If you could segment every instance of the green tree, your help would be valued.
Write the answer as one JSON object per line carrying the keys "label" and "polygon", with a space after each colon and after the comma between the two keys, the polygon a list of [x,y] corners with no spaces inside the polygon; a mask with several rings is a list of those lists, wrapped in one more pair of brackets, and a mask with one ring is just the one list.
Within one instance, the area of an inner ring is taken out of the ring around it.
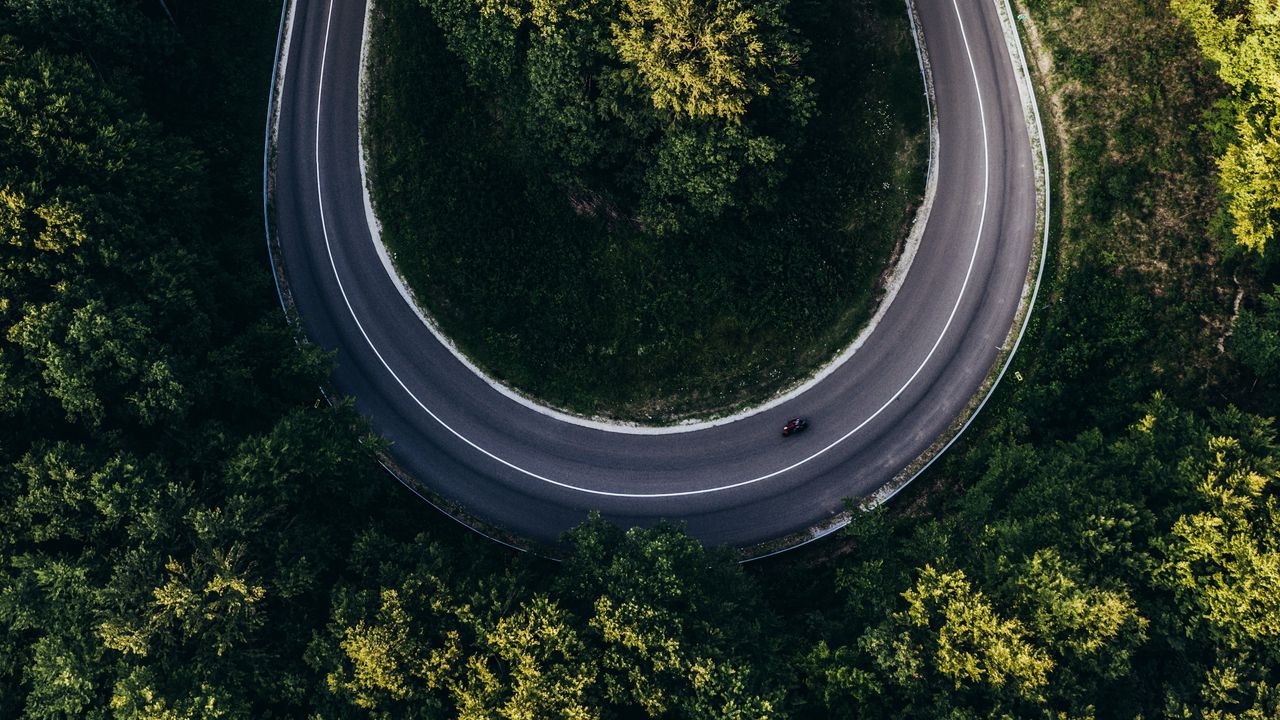
{"label": "green tree", "polygon": [[1271,293],[1262,294],[1257,310],[1246,308],[1241,310],[1228,348],[1260,381],[1274,383],[1276,378],[1280,378],[1280,286],[1276,286]]}
{"label": "green tree", "polygon": [[776,86],[786,85],[785,75],[799,66],[800,50],[788,37],[782,17],[782,4],[771,0],[713,0],[705,3],[692,0],[625,0],[619,19],[612,24],[613,46],[649,93],[654,106],[688,118],[713,117],[731,121],[741,120],[753,99],[768,96]]}
{"label": "green tree", "polygon": [[152,0],[81,0],[71,3],[54,0],[6,0],[0,3],[0,35],[13,35],[32,41],[32,45],[43,45],[61,54],[85,53],[94,66],[103,71],[119,69],[130,75],[134,68],[143,66],[169,56],[176,38],[168,21],[151,17],[143,10],[161,9]]}
{"label": "green tree", "polygon": [[50,397],[57,400],[69,417],[100,425],[110,408],[123,409],[145,426],[181,417],[189,404],[185,389],[175,379],[170,363],[137,315],[126,310],[108,308],[99,301],[92,301],[74,310],[59,302],[29,308],[25,316],[9,329],[8,338],[38,367]]}
{"label": "green tree", "polygon": [[1141,714],[1217,717],[1266,717],[1275,710],[1277,591],[1275,480],[1279,458],[1272,421],[1229,409],[1202,417],[1182,410],[1159,394],[1138,409],[1139,421],[1110,437],[1094,429],[1069,440],[1039,446],[1007,438],[988,443],[949,469],[972,482],[939,520],[905,519],[890,523],[876,513],[850,531],[855,550],[840,563],[835,589],[843,603],[804,656],[807,690],[830,715],[855,707],[874,717],[1131,717]]}
{"label": "green tree", "polygon": [[1191,28],[1204,55],[1215,64],[1218,74],[1236,91],[1232,104],[1235,112],[1234,135],[1224,154],[1219,159],[1220,179],[1237,242],[1261,254],[1280,226],[1280,79],[1280,8],[1273,2],[1258,0],[1229,4],[1224,12],[1222,4],[1209,0],[1171,0],[1172,8]]}
{"label": "green tree", "polygon": [[653,235],[676,235],[691,222],[716,218],[731,209],[757,206],[785,173],[787,151],[813,111],[811,82],[799,69],[803,48],[783,20],[784,5],[777,1],[693,3],[586,0],[571,2],[499,2],[492,0],[423,0],[444,33],[449,48],[461,60],[470,84],[484,95],[512,152],[530,168],[540,184],[549,174],[581,212],[628,216]]}
{"label": "green tree", "polygon": [[660,235],[676,232],[686,223],[700,217],[715,216],[742,200],[739,196],[739,178],[750,175],[759,186],[776,183],[781,177],[776,165],[783,150],[778,142],[767,137],[752,136],[735,126],[701,122],[667,134],[657,146],[655,162],[648,170],[645,177],[646,189],[641,220]]}
{"label": "green tree", "polygon": [[1159,564],[1154,573],[1157,584],[1170,591],[1186,634],[1201,652],[1193,658],[1193,667],[1202,672],[1196,693],[1181,700],[1181,707],[1197,707],[1208,716],[1231,718],[1269,717],[1280,711],[1280,689],[1276,678],[1280,663],[1280,493],[1280,452],[1272,422],[1230,410],[1216,419],[1219,427],[1231,433],[1207,437],[1202,448],[1178,469],[1183,490],[1191,497],[1190,507],[1174,521],[1170,533],[1157,541]]}
{"label": "green tree", "polygon": [[328,692],[340,707],[359,707],[374,717],[439,717],[532,719],[547,717],[583,718],[600,717],[602,705],[598,676],[581,621],[546,594],[530,594],[524,584],[502,569],[505,564],[494,552],[485,565],[496,572],[490,576],[457,566],[450,551],[424,537],[402,544],[382,535],[368,534],[357,545],[351,566],[358,573],[336,590],[330,632],[314,641],[309,654],[312,664],[325,673]]}
{"label": "green tree", "polygon": [[573,552],[553,589],[585,623],[588,652],[599,669],[604,702],[621,712],[706,718],[777,716],[784,712],[782,689],[788,674],[777,658],[780,639],[775,635],[776,619],[761,605],[751,582],[727,555],[707,552],[697,541],[670,525],[623,531],[597,517],[566,535]]}
{"label": "green tree", "polygon": [[1026,627],[1015,618],[1002,617],[983,593],[974,589],[962,571],[943,572],[925,564],[914,584],[902,593],[903,608],[861,635],[855,646],[831,651],[822,643],[809,658],[836,686],[825,691],[829,706],[835,711],[853,701],[876,709],[878,713],[912,717],[936,717],[959,713],[963,716],[1017,716],[1042,703],[1054,664],[1047,651],[1035,644]]}
{"label": "green tree", "polygon": [[500,618],[482,633],[480,646],[467,663],[466,671],[457,691],[459,717],[477,719],[499,717],[514,720],[535,720],[552,717],[579,720],[602,717],[598,701],[597,671],[573,618],[553,600],[543,596],[535,596],[523,604],[513,613]]}

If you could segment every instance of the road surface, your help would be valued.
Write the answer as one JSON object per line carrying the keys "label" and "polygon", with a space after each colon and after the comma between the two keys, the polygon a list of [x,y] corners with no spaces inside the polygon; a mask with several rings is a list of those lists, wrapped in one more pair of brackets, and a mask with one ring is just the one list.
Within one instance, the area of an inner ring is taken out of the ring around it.
{"label": "road surface", "polygon": [[[595,510],[621,525],[649,525],[661,518],[680,522],[707,544],[746,547],[807,531],[841,516],[845,499],[869,496],[922,455],[956,420],[993,370],[1015,322],[1037,242],[1035,163],[1014,70],[994,2],[987,0],[917,0],[920,30],[932,66],[939,137],[936,165],[938,191],[910,271],[879,324],[853,356],[816,386],[780,406],[724,424],[687,432],[644,434],[617,432],[565,422],[510,400],[470,370],[436,339],[398,292],[377,254],[366,219],[358,149],[358,83],[365,0],[295,0],[278,112],[275,216],[287,290],[312,342],[337,351],[333,389],[355,398],[358,410],[391,442],[395,463],[442,499],[516,536],[549,543]],[[808,416],[811,429],[793,438],[781,438],[780,427],[792,415]]]}

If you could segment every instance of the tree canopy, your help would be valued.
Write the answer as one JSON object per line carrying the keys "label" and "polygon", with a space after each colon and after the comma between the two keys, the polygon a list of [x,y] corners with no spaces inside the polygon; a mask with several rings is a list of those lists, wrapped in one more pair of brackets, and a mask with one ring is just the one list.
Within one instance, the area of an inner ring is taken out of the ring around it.
{"label": "tree canopy", "polygon": [[[668,524],[623,530],[595,517],[566,536],[562,564],[512,552],[461,528],[407,494],[375,462],[382,445],[349,403],[317,398],[330,359],[303,343],[278,315],[260,246],[256,176],[262,98],[213,82],[210,105],[171,106],[191,77],[173,77],[155,54],[218,78],[271,53],[275,8],[230,2],[180,7],[174,23],[206,34],[179,42],[140,4],[0,3],[0,677],[0,716],[7,718],[781,718],[1273,718],[1280,714],[1280,444],[1274,419],[1204,399],[1197,379],[1176,387],[1179,397],[1132,387],[1157,370],[1144,348],[1159,299],[1133,297],[1134,276],[1102,266],[1101,253],[1076,252],[1040,326],[1028,337],[1043,356],[1004,386],[1011,398],[930,475],[928,489],[908,504],[862,513],[817,554],[746,568]],[[1274,409],[1280,302],[1275,290],[1239,313],[1214,389]],[[62,23],[35,22],[48,12],[154,34],[108,47]],[[493,5],[494,34],[515,16],[570,24],[593,7]]]}
{"label": "tree canopy", "polygon": [[656,235],[672,234],[691,223],[715,218],[731,207],[747,207],[784,174],[788,149],[798,143],[813,106],[811,81],[798,70],[804,46],[784,20],[785,3],[775,0],[719,0],[707,3],[684,0],[588,0],[570,3],[512,0],[423,0],[444,32],[448,44],[467,69],[468,81],[491,97],[494,120],[512,137],[519,152],[558,181],[567,194],[594,194]]}
{"label": "tree canopy", "polygon": [[1213,0],[1171,0],[1172,7],[1189,24],[1206,58],[1215,64],[1218,74],[1235,92],[1228,104],[1234,117],[1226,150],[1219,158],[1220,179],[1236,242],[1261,254],[1280,229],[1280,6],[1267,0],[1255,0],[1228,4],[1226,9]]}

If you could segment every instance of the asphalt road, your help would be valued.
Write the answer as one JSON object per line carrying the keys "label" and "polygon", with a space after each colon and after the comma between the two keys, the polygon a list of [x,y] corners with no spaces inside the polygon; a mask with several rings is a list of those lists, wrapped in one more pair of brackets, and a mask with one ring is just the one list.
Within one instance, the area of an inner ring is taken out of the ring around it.
{"label": "asphalt road", "polygon": [[[365,0],[296,0],[280,102],[275,183],[275,215],[288,290],[313,343],[338,351],[333,387],[356,398],[357,407],[391,443],[396,463],[440,496],[507,532],[549,542],[596,510],[620,525],[649,525],[661,518],[686,523],[689,531],[709,544],[748,546],[803,531],[839,515],[845,498],[868,496],[921,455],[957,418],[993,368],[1014,322],[1036,241],[1034,162],[1013,70],[994,3],[989,0],[918,0],[920,26],[932,65],[939,127],[938,193],[914,263],[891,306],[857,353],[821,383],[781,406],[726,424],[694,431],[652,435],[614,432],[560,421],[512,401],[471,372],[437,341],[398,292],[379,261],[366,220],[358,159],[358,83]],[[811,429],[785,440],[779,428],[790,415],[808,416]]]}

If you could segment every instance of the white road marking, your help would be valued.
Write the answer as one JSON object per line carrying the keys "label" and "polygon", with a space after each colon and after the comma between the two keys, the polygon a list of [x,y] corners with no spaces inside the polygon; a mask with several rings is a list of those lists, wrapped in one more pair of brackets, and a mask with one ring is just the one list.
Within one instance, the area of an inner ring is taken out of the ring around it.
{"label": "white road marking", "polygon": [[[1049,248],[1051,207],[1051,188],[1049,160],[1043,126],[1029,66],[1026,59],[1016,25],[1016,18],[1009,0],[995,0],[997,10],[1003,9],[1001,16],[1008,51],[1023,103],[1024,118],[1033,147],[1039,146],[1041,158],[1041,181],[1043,193],[1042,237],[1038,269],[1030,286],[1030,298],[1026,302],[1026,313],[1004,363],[986,394],[953,437],[906,481],[895,486],[886,492],[883,486],[869,497],[866,506],[872,509],[889,501],[931,467],[967,430],[993,396],[1012,364],[1028,328],[1042,282]],[[829,531],[848,525],[847,520]],[[1025,117],[1029,108],[1031,117]],[[1024,286],[1024,298],[1027,291]]]}
{"label": "white road marking", "polygon": [[[925,91],[929,131],[929,149],[925,192],[900,256],[894,266],[876,310],[851,343],[806,379],[759,404],[724,415],[702,420],[694,419],[659,426],[588,417],[550,406],[493,377],[471,360],[425,311],[394,264],[391,254],[381,238],[381,226],[372,205],[362,133],[358,135],[359,163],[366,221],[375,250],[388,277],[406,304],[441,345],[478,378],[506,398],[532,411],[570,424],[613,433],[639,435],[660,435],[694,432],[731,423],[769,411],[806,393],[837,371],[856,354],[874,332],[892,305],[912,266],[935,199],[938,184],[937,159],[940,153],[940,138],[932,107],[933,86],[924,48],[911,0],[906,5]],[[361,47],[359,88],[362,94],[367,86],[365,54],[370,44],[373,0],[366,2],[364,35]],[[365,106],[361,100],[360,113],[363,124]]]}
{"label": "white road marking", "polygon": [[369,346],[386,370],[416,404],[443,428],[480,453],[503,465],[524,475],[561,488],[594,495],[624,498],[670,498],[714,493],[750,485],[781,475],[806,464],[826,453],[859,431],[877,417],[904,393],[931,359],[951,326],[969,284],[985,225],[989,192],[989,153],[988,130],[978,77],[970,46],[957,2],[952,0],[974,83],[983,135],[984,161],[984,186],[982,210],[973,250],[962,286],[949,317],[933,346],[915,371],[894,395],[872,414],[844,435],[811,455],[788,466],[757,477],[725,485],[686,491],[659,493],[622,493],[583,487],[549,478],[514,464],[482,447],[447,424],[420,400],[389,365],[372,341],[356,315],[338,273],[325,218],[320,167],[320,129],[324,79],[334,0],[329,0],[317,93],[315,157],[317,186],[317,199],[322,229],[331,266],[341,294],[354,322]]}

